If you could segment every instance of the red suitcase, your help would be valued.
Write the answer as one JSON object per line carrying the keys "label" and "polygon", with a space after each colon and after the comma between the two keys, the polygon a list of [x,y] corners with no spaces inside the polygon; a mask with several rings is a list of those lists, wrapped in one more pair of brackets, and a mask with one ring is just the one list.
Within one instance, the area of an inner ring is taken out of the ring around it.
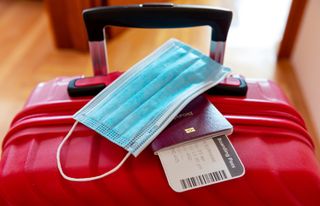
{"label": "red suitcase", "polygon": [[[34,90],[22,111],[15,118],[3,142],[3,150],[0,167],[0,203],[10,205],[178,205],[318,205],[320,201],[320,168],[314,154],[314,146],[301,117],[290,105],[280,89],[272,82],[265,80],[230,78],[207,94],[208,99],[217,107],[234,126],[234,131],[230,138],[246,169],[246,173],[243,177],[225,182],[180,193],[174,192],[168,184],[158,157],[148,148],[136,158],[131,157],[117,172],[106,178],[91,182],[70,182],[63,179],[58,171],[56,163],[56,152],[58,146],[74,122],[72,115],[92,98],[84,95],[95,93],[118,77],[121,73],[112,73],[107,75],[89,78],[63,77],[40,84]],[[125,155],[125,151],[89,129],[80,124],[62,151],[61,157],[65,172],[71,176],[82,177],[100,174],[113,167]],[[168,20],[181,11],[184,19],[195,12],[204,13],[208,16],[206,12],[227,12],[200,7],[194,8],[187,6],[172,6],[167,4],[124,8],[114,7],[87,11],[89,16],[97,11],[101,14],[107,12],[119,15],[118,22],[130,20],[123,18],[123,11],[129,17],[133,13],[143,18],[153,13],[154,21],[161,19]],[[104,48],[99,47],[100,43],[91,43],[91,52],[95,58],[100,51],[104,55]],[[222,43],[211,55],[214,59],[222,61],[223,53]],[[96,74],[105,74],[95,59]],[[168,14],[167,18],[162,16],[164,11]],[[158,22],[158,27],[166,27]],[[141,27],[151,27],[149,24]],[[246,93],[245,80],[248,89]]]}

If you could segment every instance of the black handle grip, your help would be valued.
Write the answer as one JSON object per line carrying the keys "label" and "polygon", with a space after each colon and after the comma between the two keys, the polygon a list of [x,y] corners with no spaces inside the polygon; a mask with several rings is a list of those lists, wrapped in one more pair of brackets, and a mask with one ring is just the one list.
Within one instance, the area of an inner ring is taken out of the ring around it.
{"label": "black handle grip", "polygon": [[[110,74],[106,76],[93,77],[79,78],[74,79],[69,82],[68,89],[69,96],[73,97],[94,96],[103,90],[103,89],[122,74],[120,72],[116,72]],[[207,91],[207,94],[211,95],[228,96],[246,96],[248,88],[247,84],[244,78],[240,76],[232,76],[225,79],[225,80],[214,87]]]}
{"label": "black handle grip", "polygon": [[212,28],[212,41],[226,41],[227,36],[232,17],[232,12],[227,10],[218,9],[206,6],[186,5],[176,5],[168,3],[164,4],[145,4],[124,6],[100,7],[84,10],[83,15],[88,34],[89,41],[100,41],[104,39],[103,28],[106,26],[120,26],[125,27],[148,28],[177,28],[210,25]]}

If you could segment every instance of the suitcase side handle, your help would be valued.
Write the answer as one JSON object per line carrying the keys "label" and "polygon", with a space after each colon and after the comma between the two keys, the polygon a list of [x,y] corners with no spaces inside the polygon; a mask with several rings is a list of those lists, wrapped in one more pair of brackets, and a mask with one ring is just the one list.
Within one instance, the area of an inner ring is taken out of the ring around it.
{"label": "suitcase side handle", "polygon": [[145,4],[124,6],[99,7],[88,9],[83,11],[83,16],[89,39],[89,47],[94,69],[94,75],[107,75],[107,67],[106,52],[104,34],[104,27],[109,26],[135,27],[138,28],[177,28],[209,25],[212,29],[210,51],[210,57],[215,60],[221,63],[223,62],[225,43],[232,18],[232,12],[228,10],[224,10],[206,6],[186,5],[177,5],[170,3]]}

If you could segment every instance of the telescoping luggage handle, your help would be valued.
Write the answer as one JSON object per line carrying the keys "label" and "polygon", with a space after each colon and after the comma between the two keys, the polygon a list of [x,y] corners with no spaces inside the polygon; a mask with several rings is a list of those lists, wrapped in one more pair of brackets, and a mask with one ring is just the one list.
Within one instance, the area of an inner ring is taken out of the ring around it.
{"label": "telescoping luggage handle", "polygon": [[[97,94],[106,87],[107,83],[121,74],[116,72],[108,74],[107,67],[105,38],[104,35],[104,27],[109,26],[119,26],[145,28],[176,28],[207,25],[211,26],[212,30],[210,50],[210,57],[215,60],[221,63],[223,62],[225,43],[232,17],[232,12],[227,10],[217,9],[207,6],[185,5],[175,5],[170,3],[154,4],[146,4],[111,7],[101,7],[88,9],[83,12],[84,21],[87,29],[89,40],[89,46],[92,59],[95,77],[78,78],[71,81],[68,86],[68,92],[71,97],[88,96],[92,96]],[[209,94],[214,95],[241,96],[245,96],[247,91],[247,85],[243,77],[228,77],[226,80],[208,91]]]}
{"label": "telescoping luggage handle", "polygon": [[177,5],[170,3],[155,4],[145,4],[124,6],[104,7],[100,7],[84,10],[83,16],[87,31],[89,40],[89,47],[95,76],[102,75],[106,75],[108,72],[108,67],[106,51],[107,51],[105,42],[104,29],[107,26],[135,27],[136,28],[177,28],[209,25],[212,29],[210,48],[210,57],[220,63],[223,63],[224,52],[225,48],[225,43],[232,18],[232,12],[228,10],[224,10],[206,6],[186,5]]}

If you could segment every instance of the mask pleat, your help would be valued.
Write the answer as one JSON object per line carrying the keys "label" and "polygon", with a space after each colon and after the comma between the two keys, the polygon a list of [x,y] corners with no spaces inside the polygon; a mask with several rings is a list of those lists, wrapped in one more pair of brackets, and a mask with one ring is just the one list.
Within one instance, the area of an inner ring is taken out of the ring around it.
{"label": "mask pleat", "polygon": [[[145,84],[144,88],[132,95],[126,102],[122,104],[109,116],[100,121],[104,122],[105,119],[112,120],[109,125],[116,128],[114,129],[120,128],[115,124],[119,124],[132,115],[137,116],[133,113],[141,107],[145,110],[153,110],[160,109],[156,107],[161,107],[166,102],[161,102],[161,98],[158,97],[157,93],[161,92],[167,85],[181,74],[183,70],[188,68],[194,61],[192,60],[182,58],[178,60],[181,61],[181,67],[176,68],[169,66],[159,75],[151,81]],[[124,114],[120,116],[125,118],[120,119],[118,114],[124,112]],[[153,105],[151,101],[153,99],[158,100]],[[144,114],[145,120],[150,114]],[[137,124],[136,120],[134,123]],[[174,72],[170,70],[175,70]],[[130,107],[131,109],[127,109]]]}
{"label": "mask pleat", "polygon": [[[181,74],[177,75],[173,82],[166,85],[153,96],[153,98],[149,99],[147,103],[149,105],[146,107],[141,107],[141,109],[136,111],[128,118],[120,124],[118,124],[115,128],[117,131],[125,131],[125,133],[121,135],[125,138],[129,140],[131,136],[136,136],[138,135],[143,136],[143,129],[140,129],[140,125],[147,125],[147,123],[151,121],[152,117],[157,117],[152,120],[156,121],[163,116],[160,113],[167,110],[167,107],[172,106],[169,103],[183,95],[189,92],[191,95],[193,92],[193,88],[197,86],[195,83],[199,80],[197,78],[192,80],[192,77],[186,79],[184,73],[191,73],[188,71],[195,67],[205,66],[204,62],[196,62],[189,67],[184,70]],[[137,116],[146,116],[149,118],[144,118],[139,120],[139,122],[135,122]],[[148,111],[157,112],[156,114],[149,114]],[[178,81],[181,84],[177,84]],[[167,95],[169,94],[175,94],[173,95]],[[125,130],[122,128],[126,128]],[[128,143],[129,145],[132,143]]]}
{"label": "mask pleat", "polygon": [[[178,59],[187,52],[181,48],[179,49],[168,52],[168,56],[164,56],[158,64],[152,63],[147,66],[146,69],[127,81],[127,84],[122,85],[118,90],[119,92],[115,93],[107,98],[103,100],[103,102],[101,105],[101,109],[105,111],[110,116],[120,108],[122,107],[123,103],[130,101],[129,99],[139,91],[146,87],[152,80],[156,78],[169,68],[165,66],[156,69],[157,65],[167,65],[170,58],[168,57],[172,57]],[[102,119],[107,116],[93,111],[92,116],[94,116],[96,120],[104,120]],[[130,84],[130,86],[127,85]]]}

